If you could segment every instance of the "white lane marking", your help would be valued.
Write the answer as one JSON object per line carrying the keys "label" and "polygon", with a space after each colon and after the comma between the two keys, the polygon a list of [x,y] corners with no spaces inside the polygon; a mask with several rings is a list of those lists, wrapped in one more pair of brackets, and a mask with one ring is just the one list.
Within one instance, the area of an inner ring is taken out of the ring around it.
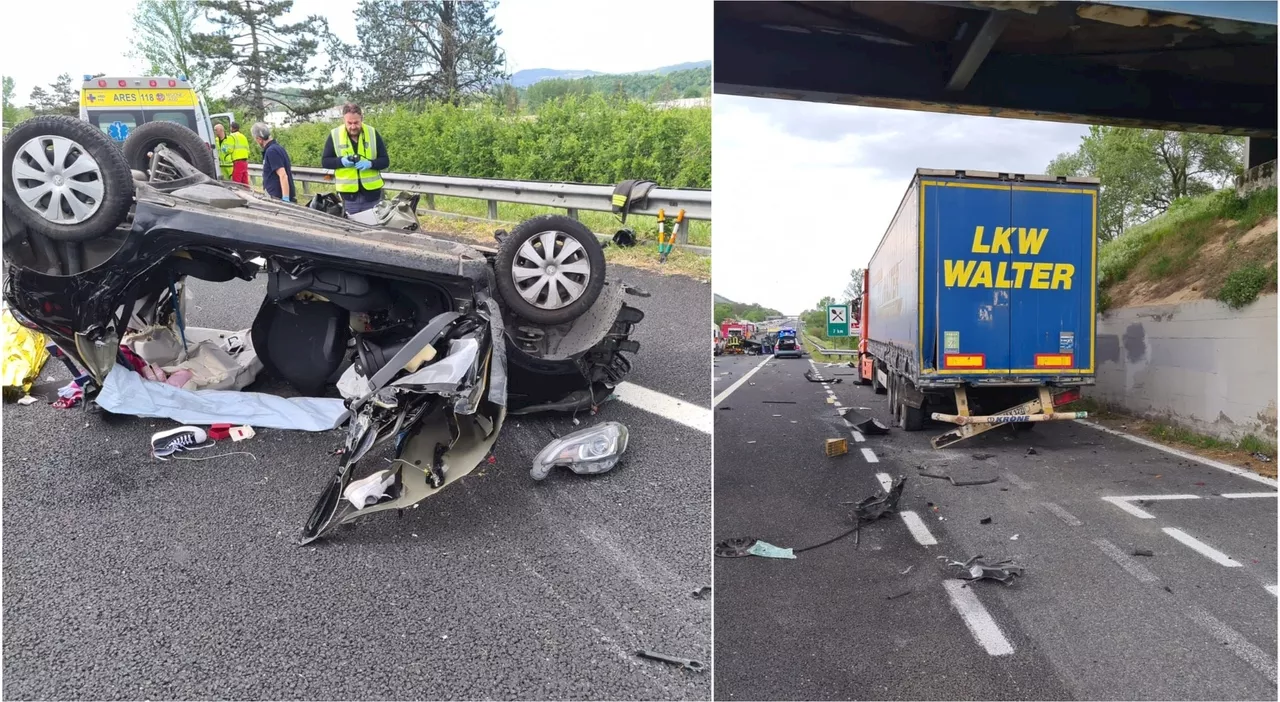
{"label": "white lane marking", "polygon": [[1153,515],[1130,502],[1143,501],[1177,500],[1186,499],[1200,499],[1199,495],[1139,495],[1137,496],[1107,496],[1100,498],[1114,505],[1136,517],[1144,519],[1155,519]]}
{"label": "white lane marking", "polygon": [[1013,484],[1023,490],[1032,490],[1033,486],[1016,475],[1010,472],[1005,473],[1006,478]]}
{"label": "white lane marking", "polygon": [[1205,628],[1233,653],[1269,679],[1274,685],[1277,681],[1277,663],[1274,653],[1269,654],[1251,643],[1240,634],[1199,606],[1193,605],[1188,608],[1187,615],[1190,619]]}
{"label": "white lane marking", "polygon": [[880,461],[875,454],[871,449],[867,448],[862,448],[861,451],[865,459],[870,463],[877,463]]}
{"label": "white lane marking", "polygon": [[1143,583],[1152,584],[1158,582],[1158,578],[1149,570],[1109,541],[1102,538],[1091,541],[1126,571]]}
{"label": "white lane marking", "polygon": [[1080,520],[1063,508],[1055,503],[1049,502],[1041,502],[1042,506],[1052,512],[1069,526],[1078,527],[1083,524]]}
{"label": "white lane marking", "polygon": [[767,357],[756,366],[750,370],[728,388],[713,399],[713,408],[744,384],[751,376],[772,359],[772,356]]}
{"label": "white lane marking", "polygon": [[712,410],[649,389],[629,382],[623,382],[614,388],[614,396],[621,402],[663,417],[708,434],[713,432],[713,415]]}
{"label": "white lane marking", "polygon": [[967,581],[949,579],[944,581],[944,585],[953,606],[960,615],[973,636],[989,655],[996,656],[1009,655],[1014,652],[1012,644],[1005,638],[998,625],[981,603],[972,589],[966,587]]}
{"label": "white lane marking", "polygon": [[876,477],[886,492],[888,492],[892,486],[892,477],[886,473],[877,473]]}
{"label": "white lane marking", "polygon": [[1277,585],[1271,585],[1263,586],[1268,592],[1274,596],[1277,596]]}
{"label": "white lane marking", "polygon": [[1079,423],[1110,434],[1124,438],[1139,444],[1177,456],[1184,459],[1193,461],[1230,473],[1274,487],[1280,485],[1275,479],[1265,477],[1248,470],[1209,459],[1176,449],[1123,432],[1111,429],[1086,420],[1073,420]]}
{"label": "white lane marking", "polygon": [[1224,498],[1235,499],[1248,498],[1277,497],[1280,493],[1274,492],[1262,492],[1260,493],[1226,493],[1219,495]]}
{"label": "white lane marking", "polygon": [[864,442],[865,440],[864,436],[860,432],[856,431],[851,431],[851,434],[855,442]]}
{"label": "white lane marking", "polygon": [[1226,567],[1242,567],[1242,564],[1232,559],[1227,555],[1196,539],[1177,528],[1167,527],[1161,530],[1173,538],[1215,562]]}
{"label": "white lane marking", "polygon": [[913,511],[908,511],[899,512],[902,518],[909,531],[919,544],[925,546],[935,545],[938,543],[920,517]]}

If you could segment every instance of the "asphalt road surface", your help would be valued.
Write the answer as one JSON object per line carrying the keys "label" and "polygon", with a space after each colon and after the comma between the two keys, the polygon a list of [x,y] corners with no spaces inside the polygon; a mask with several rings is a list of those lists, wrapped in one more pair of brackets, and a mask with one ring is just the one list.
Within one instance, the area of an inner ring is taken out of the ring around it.
{"label": "asphalt road surface", "polygon": [[[62,412],[43,404],[4,407],[3,693],[6,699],[296,699],[524,698],[529,699],[708,699],[712,677],[636,658],[633,650],[647,648],[711,662],[711,601],[690,594],[710,582],[711,436],[662,415],[674,402],[642,407],[613,400],[575,426],[568,415],[510,418],[495,451],[497,461],[399,517],[384,512],[305,548],[292,542],[336,462],[327,452],[341,443],[339,435],[263,430],[249,442],[210,449],[207,454],[242,449],[254,454],[201,461],[158,462],[148,456],[148,436],[175,423],[131,417],[108,421],[77,409]],[[707,284],[620,269],[623,278],[652,292],[650,299],[629,298],[648,315],[633,337],[642,342],[630,382],[700,406],[680,411],[708,413],[710,361],[703,335],[710,316]],[[590,478],[559,470],[539,484],[527,475],[534,456],[552,437],[608,419],[625,423],[632,434],[626,456],[610,474]],[[189,324],[229,329],[248,327],[265,287],[260,281],[195,285]],[[42,378],[65,378],[67,372],[51,360]]]}
{"label": "asphalt road surface", "polygon": [[[804,548],[845,532],[852,526],[850,503],[874,494],[891,476],[907,476],[900,512],[863,528],[860,534],[797,555],[795,560],[759,558],[716,559],[716,699],[1276,699],[1276,488],[1273,481],[1243,477],[1073,422],[1044,423],[1024,435],[1003,427],[943,451],[933,451],[927,440],[948,426],[934,423],[923,432],[856,437],[836,410],[854,408],[853,422],[870,415],[888,424],[887,399],[854,382],[853,369],[816,363],[816,370],[839,385],[806,382],[809,359],[772,359],[726,396],[726,390],[763,361],[760,357],[720,357],[714,363],[716,540],[748,535],[781,547]],[[963,588],[939,555],[962,561],[974,555],[1013,560],[1027,570],[1012,587],[988,580]],[[995,483],[963,487],[917,475],[920,467],[961,480],[994,477]],[[848,455],[824,457],[825,438],[849,438]]]}

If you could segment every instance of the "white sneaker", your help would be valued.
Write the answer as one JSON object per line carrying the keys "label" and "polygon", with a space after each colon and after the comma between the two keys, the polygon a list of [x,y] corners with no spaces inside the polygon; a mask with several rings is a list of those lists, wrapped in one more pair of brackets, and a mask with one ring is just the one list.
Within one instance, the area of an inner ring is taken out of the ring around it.
{"label": "white sneaker", "polygon": [[209,439],[206,430],[195,426],[183,426],[177,428],[153,434],[151,438],[152,456],[164,460],[175,454],[211,447],[216,443]]}

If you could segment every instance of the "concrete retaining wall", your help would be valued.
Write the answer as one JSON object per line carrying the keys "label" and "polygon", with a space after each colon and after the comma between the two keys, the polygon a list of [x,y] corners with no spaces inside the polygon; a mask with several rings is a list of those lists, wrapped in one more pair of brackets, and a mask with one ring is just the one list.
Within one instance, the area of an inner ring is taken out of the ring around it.
{"label": "concrete retaining wall", "polygon": [[1275,443],[1277,436],[1277,296],[1267,295],[1248,307],[1237,311],[1213,300],[1117,309],[1100,315],[1097,331],[1097,386],[1085,390],[1087,395],[1145,417],[1168,419],[1191,430],[1233,440],[1250,433]]}

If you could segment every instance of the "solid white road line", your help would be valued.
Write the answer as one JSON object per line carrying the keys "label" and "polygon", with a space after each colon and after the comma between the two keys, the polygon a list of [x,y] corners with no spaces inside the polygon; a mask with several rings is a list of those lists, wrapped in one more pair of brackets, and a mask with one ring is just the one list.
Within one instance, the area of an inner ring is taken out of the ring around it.
{"label": "solid white road line", "polygon": [[1107,433],[1127,439],[1134,442],[1184,459],[1194,461],[1230,473],[1274,487],[1280,485],[1275,479],[1265,477],[1248,470],[1209,459],[1160,444],[1156,442],[1102,426],[1086,420],[1073,420],[1079,423]]}
{"label": "solid white road line", "polygon": [[855,442],[864,442],[865,440],[864,436],[860,432],[856,431],[851,431],[851,434]]}
{"label": "solid white road line", "polygon": [[1081,526],[1082,522],[1073,515],[1057,504],[1050,502],[1041,502],[1042,506],[1052,512],[1069,526],[1076,527]]}
{"label": "solid white road line", "polygon": [[1126,571],[1143,583],[1151,584],[1158,582],[1158,577],[1123,551],[1106,539],[1099,538],[1091,541]]}
{"label": "solid white road line", "polygon": [[1005,638],[998,625],[983,606],[972,589],[966,587],[967,581],[955,579],[944,580],[944,585],[953,606],[960,615],[973,636],[989,655],[996,656],[1009,655],[1014,652],[1012,644]]}
{"label": "solid white road line", "polygon": [[1187,616],[1210,632],[1214,637],[1234,654],[1270,680],[1274,685],[1277,681],[1277,662],[1274,653],[1269,654],[1251,643],[1240,634],[1199,606],[1193,604],[1188,608]]}
{"label": "solid white road line", "polygon": [[1254,498],[1263,498],[1268,497],[1273,498],[1277,497],[1280,493],[1274,492],[1262,492],[1258,493],[1225,493],[1220,495],[1221,497],[1231,499]]}
{"label": "solid white road line", "polygon": [[877,473],[876,477],[886,492],[888,492],[892,486],[892,477],[886,473]]}
{"label": "solid white road line", "polygon": [[909,531],[919,544],[925,546],[935,545],[938,543],[917,513],[908,510],[900,512],[902,518]]}
{"label": "solid white road line", "polygon": [[1264,586],[1267,591],[1274,596],[1277,596],[1277,585],[1268,585]]}
{"label": "solid white road line", "polygon": [[643,387],[629,382],[623,382],[614,388],[614,396],[621,402],[658,415],[711,435],[713,429],[713,414],[711,410]]}
{"label": "solid white road line", "polygon": [[772,359],[771,355],[762,361],[734,383],[728,388],[713,399],[713,408],[725,399],[748,380],[751,376]]}
{"label": "solid white road line", "polygon": [[862,448],[861,451],[865,459],[870,463],[877,463],[880,461],[875,454],[871,449],[867,448]]}
{"label": "solid white road line", "polygon": [[1167,527],[1161,530],[1173,538],[1215,562],[1226,567],[1242,567],[1242,564],[1232,559],[1225,554],[1194,538],[1177,528]]}
{"label": "solid white road line", "polygon": [[1195,499],[1200,499],[1199,495],[1140,495],[1136,496],[1108,496],[1100,498],[1139,518],[1146,519],[1155,519],[1153,515],[1131,503],[1138,501],[1149,501]]}

